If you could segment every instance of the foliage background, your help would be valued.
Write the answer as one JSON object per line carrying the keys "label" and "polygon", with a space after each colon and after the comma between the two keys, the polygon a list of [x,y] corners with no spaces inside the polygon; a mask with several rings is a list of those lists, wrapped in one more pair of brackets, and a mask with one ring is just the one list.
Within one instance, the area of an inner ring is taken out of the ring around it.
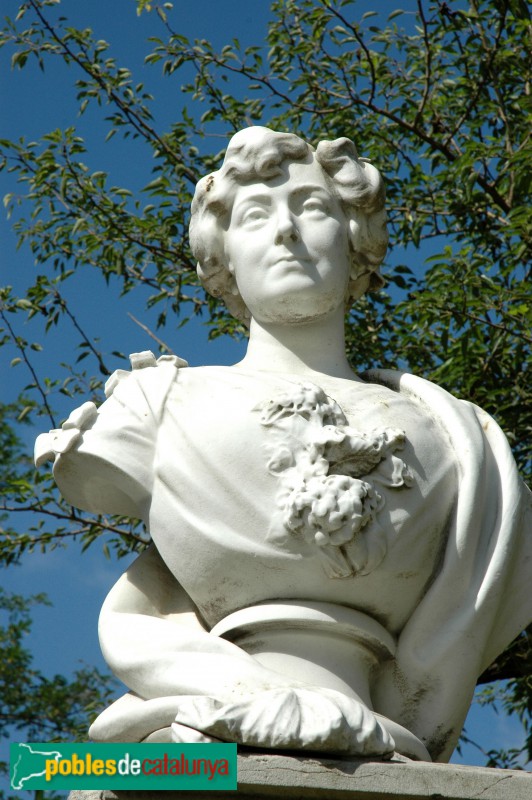
{"label": "foliage background", "polygon": [[[141,548],[147,534],[126,520],[98,518],[72,510],[58,498],[46,471],[34,472],[26,452],[34,431],[56,426],[67,416],[77,395],[99,401],[102,383],[131,350],[177,351],[192,361],[207,330],[211,343],[203,361],[230,363],[243,346],[241,327],[199,289],[186,235],[190,197],[196,179],[217,166],[228,136],[246,124],[265,124],[299,133],[312,141],[346,134],[386,175],[392,246],[384,266],[389,288],[360,302],[349,316],[349,350],[357,370],[372,365],[407,368],[488,409],[507,433],[524,476],[529,478],[530,390],[530,224],[527,212],[530,141],[530,20],[526,4],[517,0],[381,3],[378,13],[352,0],[279,0],[246,13],[240,3],[223,24],[200,4],[192,11],[166,3],[123,0],[89,14],[70,0],[29,0],[21,5],[12,1],[0,41],[3,73],[11,61],[13,81],[27,75],[45,93],[6,125],[1,145],[5,207],[19,244],[18,275],[9,269],[1,296],[2,350],[13,368],[2,410],[3,506],[6,511],[0,550],[4,565],[14,565],[34,551],[47,553],[73,539],[84,550],[97,539],[114,559]],[[523,748],[494,744],[488,762],[514,767],[530,754],[530,642],[526,635],[486,676],[512,679],[500,689],[490,686],[481,697],[490,704],[497,696],[524,724]],[[8,610],[20,631],[28,624],[22,600],[7,600]],[[16,698],[3,717],[5,735],[24,718]],[[108,687],[93,674],[96,695]],[[114,29],[111,46],[101,38]]]}

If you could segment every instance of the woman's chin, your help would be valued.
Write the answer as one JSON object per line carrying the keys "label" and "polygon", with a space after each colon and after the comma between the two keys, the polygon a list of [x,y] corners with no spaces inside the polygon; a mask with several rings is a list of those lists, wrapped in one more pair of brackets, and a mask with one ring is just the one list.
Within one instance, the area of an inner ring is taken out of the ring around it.
{"label": "woman's chin", "polygon": [[263,304],[257,309],[250,309],[252,318],[256,323],[264,325],[292,325],[297,326],[326,320],[340,310],[343,315],[344,308],[343,297],[340,303],[337,298],[323,297],[319,298],[315,297],[303,298],[299,292],[292,295],[285,295],[281,298],[276,298],[272,304]]}

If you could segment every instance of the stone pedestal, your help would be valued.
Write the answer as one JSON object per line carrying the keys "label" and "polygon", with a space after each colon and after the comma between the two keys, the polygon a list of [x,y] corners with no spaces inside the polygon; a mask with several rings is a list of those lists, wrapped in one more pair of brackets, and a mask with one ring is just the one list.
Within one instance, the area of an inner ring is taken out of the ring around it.
{"label": "stone pedestal", "polygon": [[[294,800],[384,800],[417,800],[428,798],[443,800],[470,800],[480,797],[484,800],[529,800],[532,796],[532,774],[527,772],[396,760],[389,761],[345,760],[251,753],[245,753],[238,756],[238,792],[222,792],[223,798],[242,800],[261,800],[265,798],[290,798]],[[106,792],[72,791],[68,800],[143,800],[200,800],[217,796],[216,792],[191,791],[161,792],[138,791]]]}

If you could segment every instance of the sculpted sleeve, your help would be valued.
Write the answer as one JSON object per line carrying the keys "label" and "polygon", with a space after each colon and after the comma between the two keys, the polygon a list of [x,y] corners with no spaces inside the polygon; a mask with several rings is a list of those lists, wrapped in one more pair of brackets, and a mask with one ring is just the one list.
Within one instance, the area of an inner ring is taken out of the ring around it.
{"label": "sculpted sleeve", "polygon": [[35,448],[35,458],[37,466],[54,457],[54,476],[63,497],[72,505],[94,513],[114,513],[146,520],[153,480],[153,468],[159,423],[168,390],[176,375],[176,367],[187,364],[174,357],[164,357],[157,362],[151,352],[131,355],[132,372],[121,370],[114,373],[106,384],[106,401],[98,408],[91,402],[85,403],[71,414],[61,428],[38,437]]}

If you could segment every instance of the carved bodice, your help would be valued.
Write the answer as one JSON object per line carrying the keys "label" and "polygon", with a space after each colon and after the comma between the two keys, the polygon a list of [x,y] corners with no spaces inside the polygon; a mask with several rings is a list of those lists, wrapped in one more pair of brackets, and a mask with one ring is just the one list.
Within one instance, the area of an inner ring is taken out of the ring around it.
{"label": "carved bodice", "polygon": [[[161,556],[211,626],[236,609],[274,599],[304,599],[340,603],[368,613],[396,634],[405,624],[437,569],[456,492],[455,458],[445,436],[427,408],[377,384],[328,378],[321,387],[301,377],[232,368],[212,367],[179,369],[169,364],[125,374],[74,451],[68,454],[69,469],[56,465],[56,476],[64,495],[77,505],[144,516]],[[83,498],[68,476],[73,473],[92,491]]]}

